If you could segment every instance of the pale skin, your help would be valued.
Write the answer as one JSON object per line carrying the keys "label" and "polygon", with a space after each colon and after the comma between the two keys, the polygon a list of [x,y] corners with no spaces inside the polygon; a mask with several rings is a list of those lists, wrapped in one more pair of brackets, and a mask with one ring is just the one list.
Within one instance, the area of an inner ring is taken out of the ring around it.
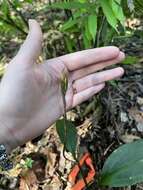
{"label": "pale skin", "polygon": [[34,20],[29,20],[29,33],[25,41],[16,56],[12,59],[0,84],[0,118],[1,124],[0,139],[0,143],[5,143],[8,152],[20,145],[38,136],[43,132],[61,116],[63,116],[64,108],[61,90],[61,75],[66,72],[68,79],[68,89],[65,97],[66,101],[66,109],[68,110],[85,101],[102,90],[105,86],[105,82],[122,76],[124,72],[123,68],[119,67],[104,71],[100,71],[108,66],[116,64],[122,61],[126,55],[116,47],[107,47],[91,49],[78,52],[44,61],[42,64],[37,64],[36,61],[41,52],[42,40],[42,33],[39,24]]}

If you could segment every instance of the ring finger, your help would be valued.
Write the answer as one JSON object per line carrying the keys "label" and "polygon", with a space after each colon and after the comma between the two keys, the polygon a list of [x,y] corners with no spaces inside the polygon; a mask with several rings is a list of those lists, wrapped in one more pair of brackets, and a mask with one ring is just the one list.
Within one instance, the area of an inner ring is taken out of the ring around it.
{"label": "ring finger", "polygon": [[123,68],[119,67],[117,68],[105,71],[100,72],[93,74],[91,74],[87,76],[77,80],[73,83],[73,88],[77,93],[93,86],[103,83],[107,81],[112,80],[123,75],[124,71]]}

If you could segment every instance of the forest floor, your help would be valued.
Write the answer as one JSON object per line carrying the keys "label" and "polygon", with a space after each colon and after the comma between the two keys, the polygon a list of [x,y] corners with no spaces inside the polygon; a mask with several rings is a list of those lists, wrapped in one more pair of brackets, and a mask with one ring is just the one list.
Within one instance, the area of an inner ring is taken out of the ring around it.
{"label": "forest floor", "polygon": [[[115,42],[115,45],[119,46],[127,55],[138,57],[134,62],[136,64],[121,64],[125,70],[125,75],[120,79],[107,83],[105,89],[97,96],[84,103],[68,113],[68,118],[74,122],[77,128],[79,136],[79,145],[83,153],[83,154],[88,151],[90,153],[95,170],[100,172],[105,161],[111,153],[114,150],[122,144],[143,138],[143,38],[137,33],[131,38]],[[68,181],[68,176],[75,164],[75,163],[70,154],[66,152],[67,159],[64,158],[63,153],[63,145],[61,144],[54,125],[45,131],[45,133],[30,142],[29,142],[13,151],[11,157],[14,163],[14,169],[7,173],[5,172],[0,172],[0,190],[14,190],[18,189],[23,190],[70,190],[71,185]],[[103,188],[106,190],[143,190],[142,184],[131,187],[121,188]],[[86,190],[103,189],[98,187],[95,179]],[[13,48],[9,44],[9,51],[4,49],[3,50],[5,54],[10,54]],[[85,168],[85,176],[88,171]]]}

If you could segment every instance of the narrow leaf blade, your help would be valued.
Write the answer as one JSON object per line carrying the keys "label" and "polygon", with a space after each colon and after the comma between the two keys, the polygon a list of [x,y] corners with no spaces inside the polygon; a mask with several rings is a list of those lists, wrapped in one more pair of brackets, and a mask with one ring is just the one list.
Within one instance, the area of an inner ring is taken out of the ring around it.
{"label": "narrow leaf blade", "polygon": [[115,16],[111,6],[110,7],[109,1],[105,0],[100,0],[100,3],[103,11],[106,17],[109,24],[116,30],[117,30],[117,24],[118,22]]}
{"label": "narrow leaf blade", "polygon": [[118,0],[118,2],[114,0],[110,0],[110,4],[114,13],[115,17],[119,20],[122,25],[124,26],[125,22],[125,18],[121,4],[120,0]]}
{"label": "narrow leaf blade", "polygon": [[93,15],[89,15],[88,18],[88,28],[91,35],[93,39],[93,42],[95,40],[97,29],[97,15],[95,14],[91,14]]}
{"label": "narrow leaf blade", "polygon": [[62,31],[65,31],[71,28],[77,24],[78,23],[78,19],[74,20],[76,19],[72,19],[70,18],[67,22],[66,21],[62,27]]}

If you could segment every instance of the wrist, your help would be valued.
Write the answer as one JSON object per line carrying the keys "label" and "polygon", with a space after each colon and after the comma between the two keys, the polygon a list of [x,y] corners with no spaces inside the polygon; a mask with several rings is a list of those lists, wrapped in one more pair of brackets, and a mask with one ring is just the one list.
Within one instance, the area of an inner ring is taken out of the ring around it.
{"label": "wrist", "polygon": [[0,144],[3,144],[6,148],[7,155],[8,154],[10,154],[13,149],[16,148],[17,145],[15,144],[17,144],[14,136],[10,131],[10,127],[8,127],[8,124],[1,119],[1,116],[0,118],[0,125],[1,129],[0,134]]}

